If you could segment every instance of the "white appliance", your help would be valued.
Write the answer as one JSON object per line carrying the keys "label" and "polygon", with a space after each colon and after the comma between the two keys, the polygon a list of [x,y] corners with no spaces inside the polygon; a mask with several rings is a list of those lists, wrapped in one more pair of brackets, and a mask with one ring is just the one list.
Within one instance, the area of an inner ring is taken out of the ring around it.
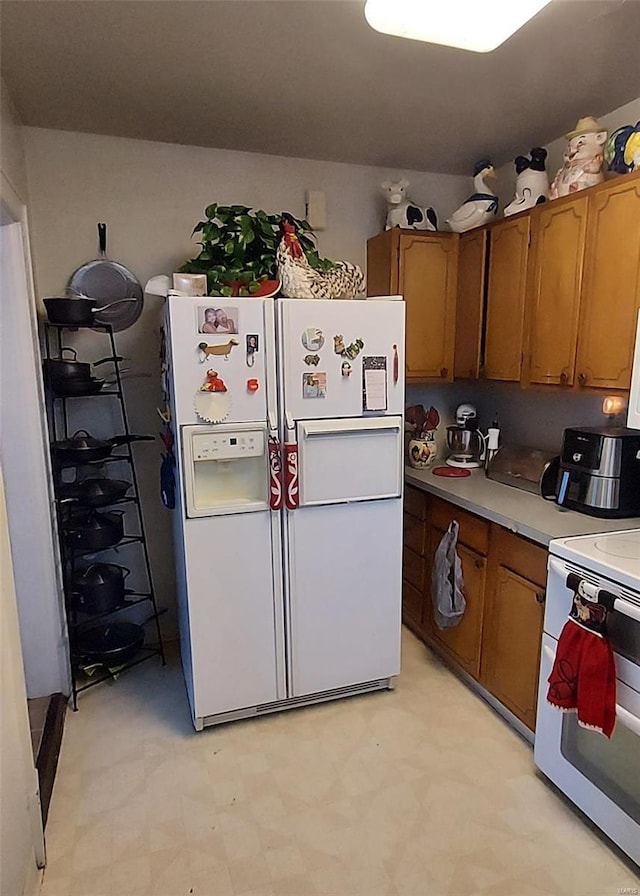
{"label": "white appliance", "polygon": [[[640,529],[620,532],[551,540],[549,561],[534,754],[536,765],[603,831],[639,865],[640,861]],[[569,614],[575,592],[567,586],[568,574],[578,575],[584,592],[597,599],[599,589],[614,595],[615,601],[607,619],[608,637],[615,653],[617,685],[616,723],[611,739],[578,725],[575,714],[562,712],[546,702],[547,688],[560,634]]]}
{"label": "white appliance", "polygon": [[[195,729],[206,725],[391,686],[400,669],[400,655],[405,307],[401,297],[335,301],[241,298],[218,299],[172,296],[167,303],[168,384],[175,435],[177,483],[174,522],[182,660]],[[212,305],[224,306],[223,333],[216,334]]]}
{"label": "white appliance", "polygon": [[478,430],[477,413],[475,407],[469,404],[462,404],[457,407],[455,414],[456,424],[447,426],[447,445],[452,454],[445,460],[448,466],[463,468],[477,468],[483,465],[486,447],[486,437]]}
{"label": "white appliance", "polygon": [[632,375],[628,410],[627,427],[635,429],[640,429],[640,310],[639,308],[637,322],[634,358],[632,370]]}

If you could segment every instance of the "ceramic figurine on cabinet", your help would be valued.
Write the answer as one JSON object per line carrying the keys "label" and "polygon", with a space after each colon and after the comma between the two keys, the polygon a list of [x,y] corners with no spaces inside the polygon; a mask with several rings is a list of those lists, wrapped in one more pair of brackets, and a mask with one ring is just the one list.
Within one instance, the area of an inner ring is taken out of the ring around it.
{"label": "ceramic figurine on cabinet", "polygon": [[474,192],[452,215],[447,221],[452,231],[462,233],[487,223],[497,215],[498,205],[498,197],[490,191],[486,184],[485,179],[495,177],[495,171],[490,161],[484,158],[476,163],[473,176]]}
{"label": "ceramic figurine on cabinet", "polygon": [[635,170],[640,170],[640,120],[634,126],[630,124],[616,129],[609,137],[605,146],[605,159],[608,164],[608,170],[621,174],[625,174]]}
{"label": "ceramic figurine on cabinet", "polygon": [[546,201],[549,188],[549,181],[545,166],[547,151],[541,147],[535,147],[530,151],[531,159],[520,155],[514,161],[516,172],[516,179],[514,200],[504,209],[504,217],[512,215]]}
{"label": "ceramic figurine on cabinet", "polygon": [[381,184],[381,188],[388,205],[385,230],[393,229],[395,227],[420,230],[437,230],[437,216],[435,210],[430,207],[420,207],[409,200],[407,193],[409,182],[403,179],[397,182],[386,181]]}
{"label": "ceramic figurine on cabinet", "polygon": [[557,173],[549,191],[549,200],[574,193],[603,181],[604,146],[607,140],[607,132],[594,117],[586,117],[579,120],[575,128],[566,135],[567,143],[563,156],[563,165]]}

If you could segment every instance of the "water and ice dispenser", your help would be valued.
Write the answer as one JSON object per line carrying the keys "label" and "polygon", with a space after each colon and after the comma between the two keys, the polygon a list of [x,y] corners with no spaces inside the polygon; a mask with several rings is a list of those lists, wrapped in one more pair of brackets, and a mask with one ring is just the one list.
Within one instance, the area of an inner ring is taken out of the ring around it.
{"label": "water and ice dispenser", "polygon": [[266,428],[256,424],[242,424],[233,426],[217,425],[213,427],[202,425],[186,426],[182,428],[184,460],[187,517],[198,517],[267,509],[268,505],[268,481]]}

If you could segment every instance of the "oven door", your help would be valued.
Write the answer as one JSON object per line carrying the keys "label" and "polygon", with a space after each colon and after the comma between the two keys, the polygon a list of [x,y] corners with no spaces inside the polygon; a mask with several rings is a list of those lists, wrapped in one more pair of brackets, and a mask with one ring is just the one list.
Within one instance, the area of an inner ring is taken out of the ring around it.
{"label": "oven door", "polygon": [[593,575],[574,565],[551,555],[548,561],[548,572],[546,590],[544,631],[557,641],[566,622],[573,602],[574,592],[566,583],[568,575],[572,573],[590,583],[621,596],[607,616],[607,637],[616,656],[617,677],[636,690],[640,690],[640,607],[636,596],[626,595],[624,589],[601,577]]}
{"label": "oven door", "polygon": [[534,756],[536,765],[601,829],[636,862],[640,865],[640,667],[623,662],[626,668],[636,669],[630,681],[617,680],[617,721],[611,739],[578,725],[575,714],[562,712],[546,703],[547,683],[555,657],[557,641],[545,633],[543,637]]}

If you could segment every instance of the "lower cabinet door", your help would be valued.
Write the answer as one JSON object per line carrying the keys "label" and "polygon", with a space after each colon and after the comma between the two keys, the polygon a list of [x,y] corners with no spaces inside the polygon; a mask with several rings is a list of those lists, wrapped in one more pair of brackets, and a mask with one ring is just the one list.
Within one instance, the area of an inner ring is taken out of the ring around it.
{"label": "lower cabinet door", "polygon": [[421,629],[421,622],[423,611],[423,594],[422,590],[417,588],[404,578],[403,580],[402,605],[402,611],[403,621],[413,629]]}
{"label": "lower cabinet door", "polygon": [[498,565],[495,576],[490,576],[494,586],[486,596],[482,657],[481,683],[528,727],[534,731],[544,609],[544,589],[502,565]]}
{"label": "lower cabinet door", "polygon": [[[464,670],[477,679],[479,675],[485,581],[486,561],[481,555],[458,542],[457,551],[461,561],[464,586],[463,590],[466,602],[466,608],[461,621],[455,626],[441,630],[433,623],[431,632],[435,642],[445,648],[445,653],[449,654]],[[431,557],[433,557],[444,532],[432,528]],[[429,610],[433,620],[433,610],[429,600]],[[427,593],[430,594],[431,589],[429,584]]]}

